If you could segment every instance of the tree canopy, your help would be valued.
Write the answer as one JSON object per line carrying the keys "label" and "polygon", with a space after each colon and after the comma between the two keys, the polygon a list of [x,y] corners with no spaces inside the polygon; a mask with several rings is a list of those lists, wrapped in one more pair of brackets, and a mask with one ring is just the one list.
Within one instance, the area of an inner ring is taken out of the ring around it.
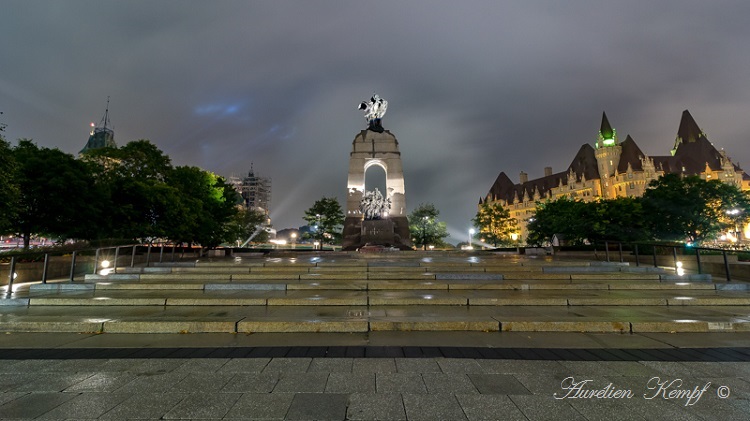
{"label": "tree canopy", "polygon": [[268,218],[266,214],[255,209],[251,209],[241,208],[229,221],[226,225],[228,240],[241,245],[247,241],[251,241],[260,243],[268,241],[268,232],[264,229]]}
{"label": "tree canopy", "polygon": [[750,217],[750,202],[747,192],[743,192],[735,186],[715,180],[706,181],[697,176],[682,177],[677,174],[667,174],[651,182],[641,200],[651,228],[658,238],[673,240],[687,240],[697,243],[714,238],[720,232],[732,227],[736,224],[744,224]]}
{"label": "tree canopy", "polygon": [[639,198],[620,198],[588,202],[563,198],[538,204],[536,212],[527,225],[529,232],[527,243],[532,244],[543,244],[551,242],[553,234],[561,234],[569,244],[580,244],[586,241],[609,240],[623,241],[662,240],[699,242],[714,238],[722,231],[733,230],[750,220],[750,198],[736,186],[715,180],[706,181],[697,176],[682,176],[678,174],[667,174],[651,182],[644,195]]}
{"label": "tree canopy", "polygon": [[477,236],[485,239],[486,242],[492,244],[495,248],[500,244],[513,244],[512,236],[517,230],[517,220],[510,216],[510,212],[497,202],[491,203],[485,201],[481,206],[475,217],[472,221],[477,229]]}
{"label": "tree canopy", "polygon": [[40,148],[29,140],[23,138],[13,150],[16,166],[15,177],[19,192],[19,198],[16,205],[17,213],[12,219],[12,230],[24,237],[24,247],[28,248],[31,234],[54,236],[60,238],[90,238],[96,235],[96,226],[91,222],[99,220],[97,203],[101,202],[100,191],[94,187],[94,180],[84,163],[57,149]]}
{"label": "tree canopy", "polygon": [[328,198],[324,197],[314,203],[312,207],[306,210],[303,218],[312,229],[309,236],[323,243],[335,244],[339,243],[341,239],[341,232],[345,218],[342,208],[335,197]]}
{"label": "tree canopy", "polygon": [[447,228],[446,224],[438,220],[439,212],[431,202],[424,204],[420,204],[408,217],[410,233],[413,244],[417,247],[421,247],[426,250],[428,245],[442,246],[444,244],[443,239],[448,236]]}
{"label": "tree canopy", "polygon": [[88,151],[79,159],[55,149],[40,148],[31,141],[22,139],[8,154],[1,152],[9,147],[6,142],[0,141],[0,183],[9,183],[10,187],[1,189],[0,198],[7,198],[0,207],[0,232],[14,232],[23,235],[26,248],[32,234],[49,236],[61,239],[72,238],[88,240],[117,238],[132,241],[146,241],[156,238],[170,239],[179,242],[198,243],[205,247],[215,247],[228,239],[227,222],[235,215],[236,191],[220,177],[196,167],[172,167],[168,156],[147,140],[131,142],[120,148],[104,148]]}
{"label": "tree canopy", "polygon": [[17,205],[19,197],[19,192],[18,185],[16,181],[16,163],[14,155],[9,143],[0,135],[0,233],[11,230],[13,222],[17,213]]}

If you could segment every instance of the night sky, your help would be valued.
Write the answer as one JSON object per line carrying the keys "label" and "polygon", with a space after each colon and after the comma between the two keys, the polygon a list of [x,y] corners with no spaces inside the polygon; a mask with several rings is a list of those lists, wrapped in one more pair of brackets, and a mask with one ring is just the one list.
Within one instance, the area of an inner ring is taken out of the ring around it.
{"label": "night sky", "polygon": [[478,202],[502,170],[517,182],[520,170],[538,178],[546,165],[562,172],[582,144],[595,142],[603,110],[623,141],[629,133],[647,155],[667,155],[673,144],[682,111],[688,108],[710,140],[750,171],[750,88],[750,1],[546,1],[369,1],[50,1],[6,0],[0,5],[0,122],[7,123],[6,139],[32,138],[37,144],[75,154],[86,144],[90,122],[100,122],[108,96],[117,145],[145,137],[171,157],[174,165],[195,165],[225,176],[247,174],[252,161],[256,173],[273,178],[271,214],[276,229],[302,225],[303,212],[322,196],[337,196],[344,207],[351,140],[366,125],[358,104],[376,92],[390,102],[382,124],[399,139],[405,174],[407,204],[410,211],[421,202],[433,202],[448,225],[452,242],[464,241]]}

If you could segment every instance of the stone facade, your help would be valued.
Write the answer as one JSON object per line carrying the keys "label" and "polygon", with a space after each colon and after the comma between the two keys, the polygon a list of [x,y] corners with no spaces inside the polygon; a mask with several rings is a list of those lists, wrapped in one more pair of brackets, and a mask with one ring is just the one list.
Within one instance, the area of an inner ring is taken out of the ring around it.
{"label": "stone facade", "polygon": [[343,246],[346,251],[358,248],[367,244],[368,240],[362,226],[363,216],[359,206],[365,191],[365,174],[368,168],[374,165],[380,166],[386,172],[386,192],[382,192],[393,202],[388,218],[393,224],[394,230],[392,243],[384,239],[382,230],[378,232],[377,241],[389,244],[380,244],[403,248],[410,248],[411,244],[408,227],[403,170],[397,138],[389,131],[385,130],[381,133],[370,130],[362,130],[354,139],[350,156],[349,172],[347,185],[348,191],[346,209],[346,217],[343,234]]}
{"label": "stone facade", "polygon": [[593,148],[589,143],[582,146],[567,169],[563,172],[553,173],[551,167],[545,167],[544,177],[529,180],[527,173],[521,172],[519,183],[513,183],[505,173],[501,172],[485,197],[481,198],[479,204],[499,202],[517,219],[520,239],[523,243],[527,236],[527,221],[533,216],[538,202],[566,197],[588,201],[626,197],[639,197],[643,195],[649,183],[666,173],[678,173],[686,175],[697,175],[706,180],[718,180],[738,186],[743,190],[750,190],[750,177],[727,156],[726,152],[717,150],[698,126],[689,112],[684,110],[673,149],[668,156],[649,156],[642,152],[633,139],[628,135],[621,143],[616,131],[611,127],[606,115],[602,116],[601,128]]}

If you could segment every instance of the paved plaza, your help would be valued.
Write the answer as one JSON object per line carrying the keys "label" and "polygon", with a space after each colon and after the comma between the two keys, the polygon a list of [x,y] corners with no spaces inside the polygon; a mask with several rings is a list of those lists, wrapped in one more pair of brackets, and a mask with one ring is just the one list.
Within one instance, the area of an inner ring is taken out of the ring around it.
{"label": "paved plaza", "polygon": [[0,302],[0,419],[115,419],[464,420],[614,420],[622,419],[747,420],[750,413],[750,320],[747,285],[694,274],[678,278],[666,268],[635,268],[620,264],[511,257],[422,257],[365,259],[343,254],[334,257],[229,259],[149,268],[119,268],[117,276],[88,275],[74,281],[20,287]]}
{"label": "paved plaza", "polygon": [[[4,419],[178,419],[407,420],[620,420],[678,419],[683,420],[746,420],[750,407],[750,348],[741,346],[750,343],[747,333],[665,334],[640,335],[553,333],[465,333],[367,334],[269,334],[243,335],[221,334],[15,334],[5,334],[0,352],[0,418]],[[631,391],[631,398],[576,398],[572,384],[582,382],[581,390]],[[690,395],[670,398],[669,392],[689,389]],[[282,342],[294,342],[300,346],[284,346]]]}

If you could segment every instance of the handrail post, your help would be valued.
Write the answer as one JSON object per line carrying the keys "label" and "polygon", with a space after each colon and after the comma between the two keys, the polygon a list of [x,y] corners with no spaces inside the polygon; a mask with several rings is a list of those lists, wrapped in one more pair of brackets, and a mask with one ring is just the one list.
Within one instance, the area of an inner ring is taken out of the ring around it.
{"label": "handrail post", "polygon": [[639,260],[638,247],[638,243],[634,244],[634,248],[635,258],[636,267],[639,267]]}
{"label": "handrail post", "polygon": [[623,253],[622,242],[618,242],[619,254],[620,261],[621,263],[624,262],[623,255]]}
{"label": "handrail post", "polygon": [[132,268],[134,267],[136,251],[136,245],[133,245],[131,257],[131,261],[130,266]]}
{"label": "handrail post", "polygon": [[677,267],[677,256],[676,247],[673,246],[673,255],[674,265],[676,269]]}
{"label": "handrail post", "polygon": [[10,266],[9,271],[9,281],[7,290],[7,294],[9,297],[12,293],[12,289],[15,277],[16,256],[11,256]]}
{"label": "handrail post", "polygon": [[147,251],[146,260],[145,266],[148,267],[150,262],[150,257],[152,245],[153,244],[149,243]]}
{"label": "handrail post", "polygon": [[653,261],[654,267],[658,267],[657,262],[656,246],[654,245],[652,246],[653,254]]}
{"label": "handrail post", "polygon": [[700,254],[700,249],[698,248],[695,249],[696,253],[696,257],[698,270],[698,274],[702,274],[702,266]]}
{"label": "handrail post", "polygon": [[723,250],[722,253],[723,253],[724,263],[726,274],[726,278],[727,282],[730,282],[731,280],[730,270],[728,262],[728,258],[727,255],[726,250]]}
{"label": "handrail post", "polygon": [[606,261],[609,262],[610,262],[610,258],[609,251],[608,241],[605,241],[605,249]]}
{"label": "handrail post", "polygon": [[77,251],[73,251],[71,261],[71,265],[70,274],[69,278],[70,282],[74,282],[74,274],[76,261]]}
{"label": "handrail post", "polygon": [[113,268],[113,273],[117,274],[117,267],[118,263],[117,263],[119,255],[119,252],[120,246],[118,246],[115,248],[115,252]]}
{"label": "handrail post", "polygon": [[162,263],[163,261],[164,245],[162,242],[162,245],[160,247],[159,259],[159,263]]}
{"label": "handrail post", "polygon": [[174,262],[175,260],[176,243],[173,243],[173,245],[171,255],[171,261]]}
{"label": "handrail post", "polygon": [[47,275],[49,259],[49,253],[45,253],[45,254],[42,277],[42,283],[45,284],[47,283]]}
{"label": "handrail post", "polygon": [[96,274],[97,270],[98,261],[99,261],[100,252],[100,248],[97,248],[95,253],[95,257],[93,265],[93,274]]}

